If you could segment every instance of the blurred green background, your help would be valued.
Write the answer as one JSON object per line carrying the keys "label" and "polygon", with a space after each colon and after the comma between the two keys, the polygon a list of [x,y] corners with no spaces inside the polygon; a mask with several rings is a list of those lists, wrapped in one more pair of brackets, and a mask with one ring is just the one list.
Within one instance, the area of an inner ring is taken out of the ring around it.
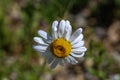
{"label": "blurred green background", "polygon": [[[120,80],[120,0],[0,0],[0,80]],[[83,31],[85,43],[86,48],[87,46],[87,51],[84,57],[79,59],[79,63],[75,65],[66,64],[68,65],[62,67],[60,66],[53,70],[50,69],[46,63],[44,58],[41,57],[39,53],[32,49],[32,46],[36,43],[32,40],[34,36],[38,36],[37,31],[40,29],[44,30],[49,32],[53,21],[56,20],[60,21],[62,19],[66,19],[70,21],[73,28],[73,31],[80,27],[84,29]]]}

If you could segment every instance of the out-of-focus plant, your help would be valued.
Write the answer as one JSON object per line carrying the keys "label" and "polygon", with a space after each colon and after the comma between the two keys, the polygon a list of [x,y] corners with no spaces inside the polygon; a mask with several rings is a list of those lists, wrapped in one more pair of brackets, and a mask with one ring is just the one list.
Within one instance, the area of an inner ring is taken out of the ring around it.
{"label": "out-of-focus plant", "polygon": [[[109,55],[106,51],[104,47],[103,42],[102,42],[95,37],[94,33],[93,35],[94,30],[92,29],[87,28],[90,30],[86,33],[87,34],[85,35],[90,37],[86,39],[90,40],[88,42],[88,47],[89,47],[87,51],[86,58],[86,60],[85,61],[90,63],[86,63],[89,65],[86,65],[86,67],[87,71],[98,79],[100,80],[104,80],[109,78],[110,72],[112,75],[112,73],[111,69],[112,71],[112,66],[114,66],[116,64],[114,60],[111,55]],[[91,36],[94,36],[94,37],[91,38]]]}

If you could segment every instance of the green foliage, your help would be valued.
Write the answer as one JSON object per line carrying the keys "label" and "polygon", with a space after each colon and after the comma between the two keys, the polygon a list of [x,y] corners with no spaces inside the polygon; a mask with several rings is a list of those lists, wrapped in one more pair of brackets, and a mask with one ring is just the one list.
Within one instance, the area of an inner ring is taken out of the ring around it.
{"label": "green foliage", "polygon": [[[86,68],[89,73],[96,77],[98,78],[96,79],[103,80],[104,80],[109,77],[108,75],[113,72],[111,71],[110,66],[114,66],[115,64],[115,62],[113,58],[108,54],[107,53],[105,50],[104,45],[103,47],[103,43],[98,40],[95,40],[93,37],[92,39],[88,38],[86,39],[90,39],[89,42],[88,48],[89,46],[88,50],[87,48],[86,57],[87,59],[85,60],[90,59],[94,60],[93,61],[92,64],[93,62],[93,65],[89,67],[90,66],[86,67]],[[93,30],[90,29],[89,33],[87,33],[88,35],[87,36],[93,35]],[[91,33],[92,31],[92,35]]]}

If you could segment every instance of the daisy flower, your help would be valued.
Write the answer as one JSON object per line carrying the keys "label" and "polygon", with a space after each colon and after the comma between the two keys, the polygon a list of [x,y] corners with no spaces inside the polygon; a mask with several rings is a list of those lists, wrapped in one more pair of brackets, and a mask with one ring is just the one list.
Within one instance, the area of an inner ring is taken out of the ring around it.
{"label": "daisy flower", "polygon": [[67,20],[61,20],[59,24],[58,21],[54,21],[52,25],[52,30],[51,35],[50,35],[44,31],[43,30],[39,30],[38,33],[40,37],[34,37],[34,41],[38,43],[38,45],[35,45],[33,46],[36,51],[39,51],[42,56],[46,58],[47,63],[50,64],[51,68],[55,68],[57,65],[58,64],[65,65],[63,64],[68,63],[75,64],[79,62],[76,59],[76,58],[83,57],[85,53],[86,49],[87,50],[85,46],[84,45],[83,35],[82,32],[82,28],[77,29],[72,35],[72,28],[69,21]]}

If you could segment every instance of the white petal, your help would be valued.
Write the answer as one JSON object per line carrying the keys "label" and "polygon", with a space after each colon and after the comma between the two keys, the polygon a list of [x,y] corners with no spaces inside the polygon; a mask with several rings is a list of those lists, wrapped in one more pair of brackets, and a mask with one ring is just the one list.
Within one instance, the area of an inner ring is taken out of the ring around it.
{"label": "white petal", "polygon": [[83,57],[85,53],[84,52],[82,53],[77,54],[79,53],[72,53],[70,54],[74,57]]}
{"label": "white petal", "polygon": [[63,66],[66,62],[65,58],[64,60],[63,58],[60,62],[61,63],[59,64]]}
{"label": "white petal", "polygon": [[68,56],[67,59],[69,63],[74,64],[78,63],[78,61],[74,58],[72,56]]}
{"label": "white petal", "polygon": [[48,44],[44,42],[42,38],[36,37],[34,37],[34,41],[42,45],[48,45]]}
{"label": "white petal", "polygon": [[78,37],[79,37],[82,31],[82,28],[80,28],[74,32],[70,39],[71,43],[73,41]]}
{"label": "white petal", "polygon": [[71,43],[73,45],[80,42],[83,38],[83,34],[80,34],[79,36],[74,39]]}
{"label": "white petal", "polygon": [[44,51],[45,52],[40,52],[41,56],[46,57],[47,55],[48,54]]}
{"label": "white petal", "polygon": [[50,50],[50,49],[49,45],[44,53],[47,55],[45,56],[48,64],[52,62],[54,59],[54,57]]}
{"label": "white petal", "polygon": [[[71,51],[72,53],[79,54],[83,53],[83,51],[79,51],[79,50],[78,51],[77,50],[75,51],[75,50]],[[85,52],[85,51],[84,52]]]}
{"label": "white petal", "polygon": [[65,21],[63,20],[61,20],[59,26],[58,33],[60,39],[62,36],[63,36],[65,27]]}
{"label": "white petal", "polygon": [[34,49],[41,52],[45,52],[48,46],[42,46],[38,45],[40,46],[33,46]]}
{"label": "white petal", "polygon": [[50,51],[48,52],[47,53],[47,63],[50,64],[55,58]]}
{"label": "white petal", "polygon": [[64,59],[66,59],[69,64],[70,62],[69,56]]}
{"label": "white petal", "polygon": [[41,37],[47,40],[47,39],[51,39],[50,35],[45,32],[46,31],[40,30],[39,29],[38,33]]}
{"label": "white petal", "polygon": [[72,32],[72,28],[69,21],[68,20],[64,23],[66,24],[65,30],[63,36],[66,40],[69,40],[70,37]]}
{"label": "white petal", "polygon": [[38,33],[42,38],[47,39],[47,33],[45,31],[41,30],[39,30]]}
{"label": "white petal", "polygon": [[57,39],[58,37],[57,29],[58,25],[58,21],[54,21],[52,25],[52,37],[53,39]]}
{"label": "white petal", "polygon": [[72,48],[72,52],[84,52],[88,49],[85,47],[81,47],[73,49]]}
{"label": "white petal", "polygon": [[52,41],[52,40],[51,36],[44,31],[43,30],[39,30],[38,33],[43,39],[46,43],[50,44]]}
{"label": "white petal", "polygon": [[59,59],[56,58],[56,60],[55,58],[51,65],[51,69],[54,69],[57,65],[59,63]]}
{"label": "white petal", "polygon": [[76,48],[81,47],[84,45],[84,41],[79,41],[78,43],[74,44],[70,43],[72,44],[72,48]]}

